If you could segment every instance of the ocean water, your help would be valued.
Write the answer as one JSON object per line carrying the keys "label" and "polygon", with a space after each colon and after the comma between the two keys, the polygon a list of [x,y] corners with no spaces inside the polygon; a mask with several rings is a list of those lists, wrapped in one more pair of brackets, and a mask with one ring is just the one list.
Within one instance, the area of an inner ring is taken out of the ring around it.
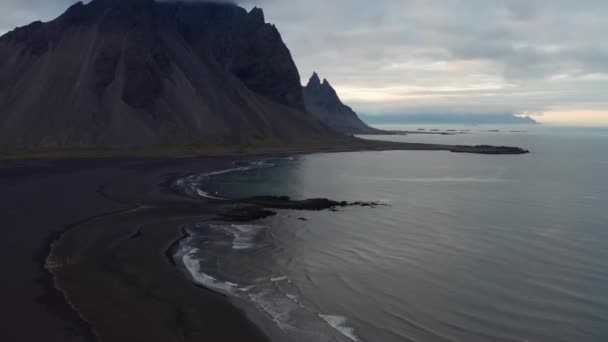
{"label": "ocean water", "polygon": [[252,223],[200,222],[184,227],[191,233],[176,256],[200,284],[247,302],[295,341],[608,341],[608,148],[608,129],[581,129],[532,126],[416,127],[390,127],[404,129],[470,130],[469,134],[389,136],[382,139],[435,143],[514,145],[530,149],[532,154],[517,156],[494,156],[413,151],[318,154],[237,164],[234,169],[222,173],[193,175],[178,182],[192,196],[234,197],[256,195],[287,195],[297,198],[327,197],[336,200],[381,202],[388,205],[373,208],[349,207],[336,212],[280,211],[277,216]]}

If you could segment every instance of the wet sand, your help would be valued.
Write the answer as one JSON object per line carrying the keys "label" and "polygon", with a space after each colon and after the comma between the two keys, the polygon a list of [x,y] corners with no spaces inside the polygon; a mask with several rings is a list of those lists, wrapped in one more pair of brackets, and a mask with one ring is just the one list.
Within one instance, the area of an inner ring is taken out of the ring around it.
{"label": "wet sand", "polygon": [[[163,160],[83,160],[44,162],[13,162],[0,164],[0,193],[3,223],[2,256],[1,261],[5,274],[1,296],[4,305],[0,309],[3,318],[0,333],[1,340],[28,341],[91,341],[95,336],[112,341],[263,341],[267,338],[243,313],[224,297],[195,286],[174,267],[164,253],[182,235],[178,225],[186,220],[210,214],[212,210],[207,205],[188,201],[163,190],[163,182],[169,177],[184,173],[209,171],[231,167],[232,158],[206,158]],[[61,236],[45,265],[57,276],[53,279],[44,268],[49,242]],[[64,293],[72,307],[63,299]]]}
{"label": "wet sand", "polygon": [[66,232],[56,244],[47,261],[47,267],[54,275],[57,287],[63,291],[70,302],[74,304],[78,312],[93,328],[93,333],[102,341],[264,341],[266,336],[223,296],[192,284],[171,263],[165,252],[169,249],[174,241],[182,237],[181,226],[195,219],[199,220],[214,215],[203,206],[167,206],[160,208],[142,208],[97,219]]}

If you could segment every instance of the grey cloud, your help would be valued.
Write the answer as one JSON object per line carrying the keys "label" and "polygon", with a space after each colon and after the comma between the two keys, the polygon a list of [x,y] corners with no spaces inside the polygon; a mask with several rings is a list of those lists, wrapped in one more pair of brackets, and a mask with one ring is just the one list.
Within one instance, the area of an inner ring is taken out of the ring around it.
{"label": "grey cloud", "polygon": [[[371,112],[435,112],[439,109],[496,113],[538,111],[579,106],[608,110],[603,89],[608,89],[608,41],[604,35],[608,30],[608,1],[602,0],[376,0],[309,0],[305,1],[271,0],[244,0],[236,2],[249,9],[256,5],[264,8],[267,20],[276,24],[293,54],[304,82],[315,69],[325,75],[357,110]],[[73,1],[65,0],[3,0],[0,6],[1,13],[11,13],[0,18],[0,27],[11,28],[39,18],[48,20],[57,15]],[[363,88],[376,94],[390,93],[390,99],[379,101],[357,96]],[[390,89],[399,88],[406,89],[400,92]]]}
{"label": "grey cloud", "polygon": [[[409,90],[402,93],[402,100],[371,101],[349,97],[349,101],[357,110],[375,113],[390,112],[438,112],[438,109],[491,113],[544,111],[564,107],[578,107],[608,110],[603,89],[608,89],[608,43],[603,32],[608,32],[608,2],[601,0],[568,1],[512,0],[397,1],[385,0],[373,2],[377,7],[368,15],[356,8],[360,1],[339,1],[328,9],[320,5],[320,1],[313,0],[309,7],[310,18],[303,22],[308,29],[303,31],[296,25],[284,25],[280,22],[281,14],[287,7],[269,6],[266,17],[277,22],[293,52],[304,75],[318,68],[335,83],[339,90],[351,87],[374,88],[380,93],[384,87],[398,85],[434,88],[451,87],[464,89],[486,84],[500,87],[489,91],[455,91],[447,94],[443,91],[421,93]],[[327,17],[338,17],[336,21],[326,20]],[[441,64],[459,68],[442,68]],[[384,13],[378,16],[378,8]],[[315,8],[324,13],[317,14]]]}

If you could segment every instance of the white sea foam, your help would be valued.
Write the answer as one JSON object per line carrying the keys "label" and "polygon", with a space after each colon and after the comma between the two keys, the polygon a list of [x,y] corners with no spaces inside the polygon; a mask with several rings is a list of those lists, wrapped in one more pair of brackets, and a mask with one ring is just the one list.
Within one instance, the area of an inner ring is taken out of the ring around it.
{"label": "white sea foam", "polygon": [[187,195],[200,197],[214,199],[224,199],[224,198],[210,194],[209,192],[200,189],[200,185],[204,179],[217,175],[241,171],[245,171],[251,169],[252,167],[250,164],[249,166],[245,166],[222,170],[192,175],[176,180],[175,186],[179,188],[187,194]]}
{"label": "white sea foam", "polygon": [[221,230],[229,234],[233,237],[232,248],[236,250],[245,250],[257,247],[255,241],[260,233],[268,227],[261,225],[236,225],[232,224],[228,225],[227,224],[221,225],[216,224],[214,225],[210,225],[211,228]]}
{"label": "white sea foam", "polygon": [[222,170],[196,174],[181,178],[175,181],[175,186],[190,196],[196,197],[200,197],[219,200],[226,199],[218,195],[210,193],[200,188],[201,184],[205,180],[211,177],[229,173],[246,171],[256,169],[273,167],[277,165],[267,160],[260,161],[251,162],[243,166],[238,166],[233,168]]}
{"label": "white sea foam", "polygon": [[248,292],[255,288],[255,285],[249,285],[251,286],[247,286],[239,288],[239,290],[244,292]]}
{"label": "white sea foam", "polygon": [[284,281],[290,279],[286,276],[280,276],[278,277],[274,277],[270,279],[272,281],[270,282],[275,282]]}
{"label": "white sea foam", "polygon": [[264,228],[266,228],[266,226],[261,225],[257,225],[245,224],[239,225],[234,224],[229,226],[244,234],[255,233]]}
{"label": "white sea foam", "polygon": [[268,289],[257,292],[252,292],[248,294],[251,301],[271,319],[282,330],[286,332],[295,329],[293,325],[289,323],[292,311],[294,310],[293,303],[288,298],[279,296],[274,292]]}
{"label": "white sea foam", "polygon": [[[218,292],[237,298],[247,299],[277,326],[296,341],[306,341],[310,340],[323,342],[348,340],[358,341],[353,328],[347,326],[347,319],[341,316],[322,315],[314,308],[305,304],[297,294],[287,292],[285,288],[290,282],[289,277],[282,275],[256,279],[252,282],[248,281],[242,284],[222,280],[211,275],[203,267],[205,263],[205,249],[193,248],[185,242],[176,254],[190,274],[195,283]],[[248,233],[257,231],[262,226],[248,225],[216,225],[211,229],[222,229],[228,232]]]}
{"label": "white sea foam", "polygon": [[246,250],[255,247],[255,244],[248,242],[238,241],[238,239],[235,239],[232,246],[233,246],[232,248],[236,250]]}
{"label": "white sea foam", "polygon": [[195,189],[196,192],[200,197],[212,199],[216,199],[220,200],[224,199],[224,198],[217,196],[212,195],[209,193],[200,189]]}
{"label": "white sea foam", "polygon": [[229,173],[235,172],[242,171],[250,170],[252,167],[250,164],[249,166],[245,166],[228,169],[210,172],[201,174],[195,175],[195,177],[207,177],[212,176]]}
{"label": "white sea foam", "polygon": [[334,315],[330,315],[318,314],[324,320],[332,327],[348,338],[353,341],[359,341],[355,333],[354,328],[346,326],[347,318],[343,316]]}
{"label": "white sea foam", "polygon": [[219,291],[226,294],[236,294],[240,287],[237,284],[225,281],[221,281],[203,272],[202,272],[199,261],[195,255],[200,250],[196,249],[193,249],[182,256],[182,261],[184,266],[189,272],[196,283],[211,289]]}

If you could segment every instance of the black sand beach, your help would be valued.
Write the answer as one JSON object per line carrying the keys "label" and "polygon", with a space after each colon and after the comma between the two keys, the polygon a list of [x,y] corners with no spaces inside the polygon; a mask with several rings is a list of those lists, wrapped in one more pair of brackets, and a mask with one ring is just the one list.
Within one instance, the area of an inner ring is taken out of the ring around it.
{"label": "black sand beach", "polygon": [[[191,340],[233,341],[237,340],[262,341],[265,337],[246,317],[223,297],[196,287],[179,275],[163,253],[169,243],[179,237],[178,224],[167,230],[162,218],[205,214],[201,207],[175,207],[172,195],[157,191],[165,176],[179,172],[197,172],[230,167],[231,158],[200,158],[196,159],[166,161],[154,160],[92,160],[41,162],[5,162],[0,169],[1,206],[3,222],[2,265],[5,273],[2,291],[2,340],[23,341],[87,341],[93,338],[88,325],[66,303],[61,293],[54,289],[50,275],[43,267],[50,241],[64,231],[77,232],[83,227],[89,229],[85,235],[96,243],[87,246],[80,240],[70,248],[69,254],[82,252],[83,258],[74,263],[74,273],[67,272],[64,281],[75,298],[84,298],[91,307],[84,306],[87,320],[96,323],[95,333],[115,341],[156,341]],[[109,245],[98,244],[132,232],[144,221],[156,223],[141,229],[139,238],[129,240],[117,255]],[[130,220],[114,218],[145,203],[149,206],[163,203],[163,210],[147,209],[130,216]],[[135,270],[134,274],[121,273],[120,264]],[[92,264],[100,267],[86,269]],[[109,330],[114,336],[106,335]]]}

